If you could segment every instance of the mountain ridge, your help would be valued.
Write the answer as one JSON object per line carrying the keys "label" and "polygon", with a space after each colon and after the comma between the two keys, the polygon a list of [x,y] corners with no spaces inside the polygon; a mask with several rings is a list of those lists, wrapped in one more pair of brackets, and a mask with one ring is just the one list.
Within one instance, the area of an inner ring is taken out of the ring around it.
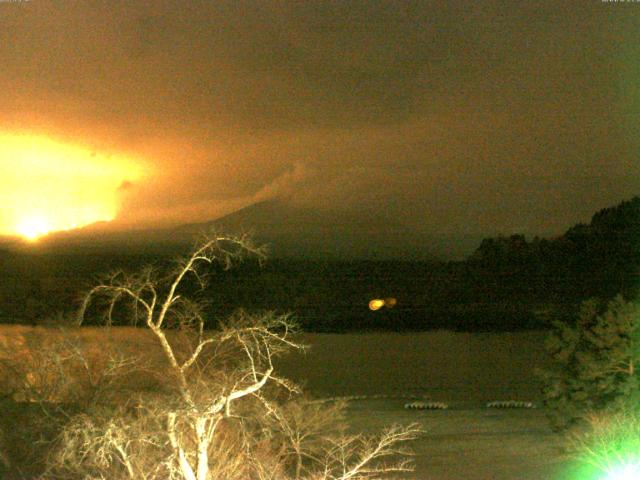
{"label": "mountain ridge", "polygon": [[41,251],[60,250],[98,251],[102,250],[164,252],[183,251],[203,234],[214,232],[234,234],[249,234],[259,243],[268,245],[272,256],[277,258],[382,259],[395,259],[436,260],[436,255],[429,250],[425,239],[400,223],[367,212],[329,211],[293,206],[279,199],[271,199],[252,204],[213,220],[183,224],[173,227],[119,230],[104,222],[89,225],[77,230],[53,233],[34,243],[25,244],[28,248]]}

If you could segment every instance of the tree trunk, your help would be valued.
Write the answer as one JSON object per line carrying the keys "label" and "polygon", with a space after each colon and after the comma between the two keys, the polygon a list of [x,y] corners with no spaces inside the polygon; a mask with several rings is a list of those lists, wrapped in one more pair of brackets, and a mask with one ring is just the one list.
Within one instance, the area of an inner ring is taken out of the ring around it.
{"label": "tree trunk", "polygon": [[206,418],[198,418],[196,421],[196,432],[198,441],[197,456],[197,480],[207,480],[209,468],[208,459],[208,451],[209,443],[206,430]]}

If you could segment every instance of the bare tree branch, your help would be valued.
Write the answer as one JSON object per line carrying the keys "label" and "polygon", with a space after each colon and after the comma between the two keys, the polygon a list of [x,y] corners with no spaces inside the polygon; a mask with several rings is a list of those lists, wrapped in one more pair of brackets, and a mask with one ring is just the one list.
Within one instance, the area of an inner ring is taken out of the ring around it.
{"label": "bare tree branch", "polygon": [[[407,461],[383,462],[401,458],[404,453],[397,445],[416,437],[420,432],[416,426],[393,427],[375,439],[358,436],[337,436],[338,428],[328,427],[340,423],[339,405],[323,413],[324,406],[302,402],[299,407],[282,408],[273,392],[299,393],[298,386],[275,374],[274,359],[285,351],[305,349],[294,336],[298,329],[288,316],[271,312],[255,315],[240,310],[219,325],[219,331],[205,333],[204,305],[186,298],[184,283],[188,275],[203,289],[207,279],[205,268],[216,262],[226,269],[248,254],[263,261],[264,250],[253,245],[247,237],[238,238],[220,235],[206,240],[164,276],[149,267],[135,276],[116,271],[86,294],[78,313],[78,325],[82,324],[94,299],[100,298],[107,303],[97,303],[91,308],[105,307],[107,325],[115,324],[121,307],[133,307],[133,324],[141,319],[160,345],[166,365],[165,379],[173,388],[154,397],[140,397],[139,401],[128,400],[111,418],[102,416],[98,422],[85,415],[69,423],[61,443],[64,447],[54,463],[60,471],[70,471],[77,461],[76,471],[86,478],[194,480],[221,478],[228,480],[302,479],[337,480],[376,478],[388,473],[410,471]],[[131,368],[125,359],[114,359],[113,368]],[[86,361],[83,365],[92,384],[97,381]]]}

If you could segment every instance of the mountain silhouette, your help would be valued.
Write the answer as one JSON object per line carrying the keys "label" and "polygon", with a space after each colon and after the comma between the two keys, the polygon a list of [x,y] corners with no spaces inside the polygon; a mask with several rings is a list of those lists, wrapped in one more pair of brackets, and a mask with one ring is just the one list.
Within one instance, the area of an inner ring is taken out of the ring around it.
{"label": "mountain silhouette", "polygon": [[198,223],[186,225],[174,229],[174,236],[179,237],[187,237],[211,230],[235,234],[248,233],[259,243],[266,243],[270,248],[271,254],[276,257],[389,259],[393,258],[434,259],[433,253],[428,251],[428,246],[407,227],[398,222],[366,212],[362,213],[350,211],[323,211],[315,209],[293,206],[287,202],[279,200],[267,200],[249,206],[210,222]]}
{"label": "mountain silhouette", "polygon": [[187,250],[200,236],[216,232],[230,234],[248,234],[259,244],[266,244],[271,257],[357,259],[408,259],[431,260],[436,258],[429,248],[429,242],[399,222],[369,212],[329,211],[294,206],[283,200],[267,200],[250,205],[220,218],[205,222],[185,224],[176,227],[119,231],[114,226],[101,222],[75,230],[50,234],[28,248],[42,250],[168,253]]}

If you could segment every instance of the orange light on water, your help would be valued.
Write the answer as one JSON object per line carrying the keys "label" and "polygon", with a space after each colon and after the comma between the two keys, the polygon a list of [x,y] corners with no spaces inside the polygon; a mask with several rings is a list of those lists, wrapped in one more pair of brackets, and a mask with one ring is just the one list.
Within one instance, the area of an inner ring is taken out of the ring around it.
{"label": "orange light on water", "polygon": [[373,299],[369,302],[368,306],[370,310],[375,311],[379,310],[383,307],[389,308],[393,308],[397,303],[396,298],[392,297],[388,297],[384,299]]}
{"label": "orange light on water", "polygon": [[141,177],[142,169],[133,160],[100,155],[80,146],[60,143],[46,137],[27,135],[0,134],[0,224],[0,234],[21,236],[32,241],[51,232],[78,228],[99,221],[110,221],[116,216],[118,205],[117,190],[124,181],[136,181]]}
{"label": "orange light on water", "polygon": [[385,305],[385,301],[381,299],[374,299],[369,302],[369,309],[373,311],[377,311]]}

